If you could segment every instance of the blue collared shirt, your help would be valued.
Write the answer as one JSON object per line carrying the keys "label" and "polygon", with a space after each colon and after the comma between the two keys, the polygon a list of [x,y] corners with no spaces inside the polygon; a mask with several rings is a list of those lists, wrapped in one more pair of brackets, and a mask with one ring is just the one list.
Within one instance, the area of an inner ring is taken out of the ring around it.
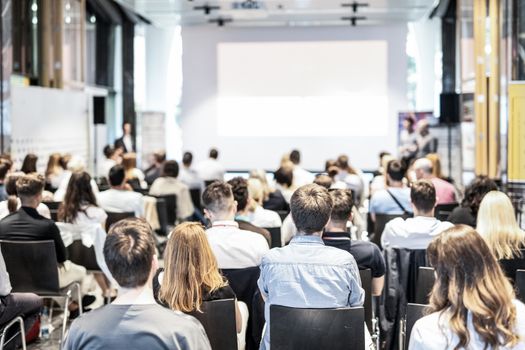
{"label": "blue collared shirt", "polygon": [[270,341],[269,308],[271,304],[300,308],[333,308],[362,305],[364,301],[364,292],[362,288],[357,264],[352,255],[346,251],[325,245],[319,236],[311,235],[297,235],[291,240],[289,245],[282,248],[276,248],[269,251],[263,258],[260,266],[261,272],[258,284],[260,290],[265,299],[265,313],[266,327],[260,349],[265,350],[270,349]]}

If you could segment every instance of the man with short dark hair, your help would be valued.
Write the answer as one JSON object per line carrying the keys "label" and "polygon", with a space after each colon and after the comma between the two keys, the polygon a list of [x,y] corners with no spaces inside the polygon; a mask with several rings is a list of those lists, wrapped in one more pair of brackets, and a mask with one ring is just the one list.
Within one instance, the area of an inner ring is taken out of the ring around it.
{"label": "man with short dark hair", "polygon": [[110,169],[109,176],[109,181],[111,188],[108,190],[98,193],[97,198],[97,202],[101,208],[108,212],[115,212],[120,213],[129,212],[133,212],[136,217],[144,217],[144,210],[143,195],[137,192],[132,191],[130,187],[126,183],[124,166],[120,165],[116,165]]}
{"label": "man with short dark hair", "polygon": [[114,148],[110,145],[106,145],[103,150],[104,155],[104,159],[101,159],[98,163],[98,175],[107,179],[109,172],[110,169],[117,164],[117,160],[118,158],[117,153],[115,148]]}
{"label": "man with short dark hair", "polygon": [[163,150],[159,151],[158,151],[153,154],[153,158],[154,162],[153,163],[149,168],[145,170],[145,180],[150,187],[151,185],[155,180],[161,176],[163,166],[166,160],[166,152]]}
{"label": "man with short dark hair", "polygon": [[198,189],[203,190],[204,181],[200,179],[196,171],[192,168],[193,156],[191,152],[184,152],[182,160],[182,165],[183,165],[180,169],[179,177],[178,177],[180,181],[188,186],[190,190],[194,189]]}
{"label": "man with short dark hair", "polygon": [[426,249],[433,238],[445,230],[453,226],[453,224],[436,219],[434,215],[434,208],[436,204],[436,193],[433,184],[427,180],[420,180],[412,184],[410,192],[411,201],[414,214],[414,218],[409,218],[405,220],[401,218],[397,218],[387,223],[383,232],[381,239],[381,243],[384,248],[390,247],[395,248],[420,249]]}
{"label": "man with short dark hair", "polygon": [[162,176],[156,179],[151,186],[149,193],[153,196],[158,196],[175,195],[177,204],[176,209],[176,216],[178,220],[182,221],[193,215],[195,210],[188,187],[178,179],[179,171],[178,163],[174,160],[169,160],[164,163],[162,171]]}
{"label": "man with short dark hair", "polygon": [[405,176],[405,169],[401,161],[397,160],[393,160],[388,163],[386,171],[387,188],[385,189],[376,191],[370,199],[369,210],[372,220],[375,221],[375,214],[404,214],[412,212],[410,201],[410,189],[404,185],[403,180]]}
{"label": "man with short dark hair", "polygon": [[310,184],[314,181],[314,175],[300,166],[301,160],[301,156],[299,150],[293,149],[290,154],[290,161],[294,164],[293,175],[293,180],[295,187],[299,187],[303,185]]}
{"label": "man with short dark hair", "polygon": [[82,349],[175,349],[179,350],[212,349],[201,325],[195,318],[158,305],[153,297],[152,280],[158,268],[158,264],[152,230],[145,220],[131,218],[120,221],[111,227],[104,245],[104,255],[108,268],[120,287],[118,297],[110,304],[83,315],[73,322],[63,348],[67,350]]}
{"label": "man with short dark hair", "polygon": [[218,263],[218,267],[222,269],[238,269],[259,266],[263,255],[269,250],[269,245],[264,237],[256,233],[240,229],[238,223],[234,221],[235,215],[237,211],[237,204],[233,196],[232,190],[230,185],[221,181],[216,181],[209,185],[204,192],[202,196],[205,216],[211,221],[212,225],[206,232],[211,248],[214,253]]}
{"label": "man with short dark hair", "polygon": [[353,198],[350,190],[337,189],[329,191],[333,202],[333,206],[330,219],[323,234],[323,240],[325,245],[334,247],[348,251],[356,260],[359,269],[370,269],[372,276],[372,295],[376,296],[380,295],[384,284],[385,262],[381,252],[377,245],[371,242],[359,240],[353,241],[347,229],[347,223],[352,220]]}
{"label": "man with short dark hair", "polygon": [[265,255],[261,264],[261,273],[258,283],[261,294],[265,300],[265,314],[266,324],[264,336],[261,346],[262,350],[270,349],[270,305],[280,305],[297,308],[334,308],[363,305],[364,297],[356,261],[351,254],[341,249],[325,246],[321,238],[323,230],[330,218],[332,207],[332,200],[327,190],[315,184],[310,184],[299,188],[294,193],[291,200],[291,213],[298,232],[289,245],[282,248],[274,248]]}
{"label": "man with short dark hair", "polygon": [[212,148],[209,153],[209,158],[206,160],[199,163],[196,169],[200,179],[204,181],[211,181],[218,180],[222,181],[224,178],[225,170],[223,166],[218,162],[218,158],[219,154],[218,149]]}
{"label": "man with short dark hair", "polygon": [[232,191],[234,199],[237,203],[237,212],[235,216],[235,220],[238,224],[240,229],[249,231],[257,233],[263,236],[271,247],[271,236],[268,230],[257,226],[250,223],[249,212],[247,208],[250,198],[247,180],[241,177],[236,177],[228,181],[228,184],[232,187]]}

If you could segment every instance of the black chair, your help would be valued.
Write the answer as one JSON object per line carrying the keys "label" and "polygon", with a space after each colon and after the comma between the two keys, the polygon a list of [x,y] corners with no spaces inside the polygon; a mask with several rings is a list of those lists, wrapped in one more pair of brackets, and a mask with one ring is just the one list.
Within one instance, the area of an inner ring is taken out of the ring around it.
{"label": "black chair", "polygon": [[167,216],[167,221],[169,226],[173,226],[176,224],[177,218],[177,213],[176,215],[177,207],[177,195],[173,194],[171,195],[156,196],[157,199],[163,199],[165,203]]}
{"label": "black chair", "polygon": [[111,186],[110,185],[108,180],[106,176],[98,176],[100,177],[95,177],[94,179],[100,191],[104,191],[110,189]]}
{"label": "black chair", "polygon": [[459,204],[457,203],[450,203],[446,204],[442,204],[436,205],[435,210],[435,216],[438,220],[445,221],[447,220],[449,216],[452,212]]}
{"label": "black chair", "polygon": [[516,271],[516,275],[515,286],[517,291],[516,295],[519,300],[523,302],[525,302],[525,270],[518,270]]}
{"label": "black chair", "polygon": [[271,236],[271,246],[270,248],[280,247],[282,246],[281,235],[281,228],[279,227],[273,227],[269,228],[267,227],[263,229],[265,229],[269,231]]}
{"label": "black chair", "polygon": [[136,215],[132,212],[124,212],[120,213],[114,212],[105,212],[108,216],[106,222],[106,232],[108,232],[110,227],[115,223],[119,221],[128,218],[133,217]]}
{"label": "black chair", "polygon": [[419,304],[411,303],[407,303],[406,317],[403,322],[402,331],[402,337],[399,337],[402,339],[403,345],[401,348],[407,350],[408,348],[411,333],[415,323],[424,316],[425,309],[428,305]]}
{"label": "black chair", "polygon": [[283,223],[286,217],[287,217],[290,212],[290,211],[283,210],[280,210],[276,211],[279,215],[281,219],[282,222],[283,220]]}
{"label": "black chair", "polygon": [[365,321],[370,332],[372,334],[374,333],[373,322],[373,318],[372,295],[372,284],[371,269],[365,269],[363,270],[359,270],[362,288],[364,289],[365,295],[364,305]]}
{"label": "black chair", "polygon": [[417,279],[417,285],[415,297],[415,303],[420,304],[428,304],[430,292],[431,292],[435,282],[435,278],[434,269],[431,267],[419,267]]}
{"label": "black chair", "polygon": [[270,305],[270,346],[272,350],[304,350],[315,349],[346,350],[350,349],[361,350],[365,349],[364,328],[364,307],[332,309],[307,309],[293,308],[277,305]]}
{"label": "black chair", "polygon": [[191,199],[195,208],[200,210],[202,209],[201,200],[201,189],[197,188],[188,190],[191,192],[190,193]]}
{"label": "black chair", "polygon": [[520,249],[520,256],[516,256],[510,259],[503,259],[499,260],[500,265],[502,268],[505,274],[511,281],[515,286],[516,274],[516,270],[525,270],[525,249]]}
{"label": "black chair", "polygon": [[59,280],[54,242],[52,240],[38,241],[5,241],[1,240],[0,246],[7,270],[9,274],[13,292],[32,292],[44,298],[59,297],[65,299],[65,307],[62,326],[62,339],[64,339],[68,316],[67,307],[72,294],[72,290],[76,289],[79,307],[79,312],[82,313],[82,300],[80,284],[76,282],[65,288],[59,289]]}
{"label": "black chair", "polygon": [[380,214],[375,214],[375,221],[373,225],[373,234],[370,240],[381,248],[382,248],[381,241],[382,234],[387,223],[392,220],[396,218],[400,217],[404,219],[411,217],[413,215],[397,214],[382,214],[378,213]]}
{"label": "black chair", "polygon": [[190,314],[199,320],[203,326],[210,342],[211,348],[214,350],[233,350],[238,348],[237,342],[236,321],[235,299],[224,299],[205,302],[201,305],[201,312],[197,311],[191,312]]}
{"label": "black chair", "polygon": [[68,254],[69,260],[76,264],[80,265],[84,267],[89,271],[95,271],[99,272],[101,270],[97,262],[95,253],[94,246],[89,247],[89,248],[83,245],[81,240],[75,240],[72,244],[67,247]]}
{"label": "black chair", "polygon": [[[22,350],[26,350],[25,331],[24,326],[24,322],[22,317],[18,316],[13,319],[9,322],[1,327],[0,344],[0,350],[3,350],[5,345],[10,343],[16,339],[19,335],[21,340]],[[13,334],[9,334],[7,333],[16,326],[18,326],[18,331]],[[6,340],[7,336],[9,339]]]}
{"label": "black chair", "polygon": [[48,201],[44,202],[41,203],[45,204],[51,211],[54,210],[58,210],[62,202],[52,201]]}

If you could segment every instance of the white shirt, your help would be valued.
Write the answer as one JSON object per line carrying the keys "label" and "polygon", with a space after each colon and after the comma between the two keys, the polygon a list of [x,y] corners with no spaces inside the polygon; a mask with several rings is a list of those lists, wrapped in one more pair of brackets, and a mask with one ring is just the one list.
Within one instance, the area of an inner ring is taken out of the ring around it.
{"label": "white shirt", "polygon": [[90,206],[82,208],[86,211],[79,211],[74,223],[76,225],[100,224],[103,228],[108,216],[104,209],[99,207],[90,205]]}
{"label": "white shirt", "polygon": [[176,215],[178,219],[185,219],[193,214],[195,209],[192,201],[188,186],[181,182],[177,178],[169,177],[158,177],[153,183],[150,189],[150,195],[156,196],[171,195],[176,195],[176,201],[177,205],[176,210]]}
{"label": "white shirt", "polygon": [[215,159],[210,158],[198,164],[196,168],[197,173],[200,179],[204,181],[220,180],[224,179],[225,170],[223,166]]}
{"label": "white shirt", "polygon": [[396,248],[419,249],[427,249],[430,242],[434,237],[450,227],[454,227],[452,223],[446,221],[442,222],[434,217],[429,217],[417,216],[414,218],[409,218],[405,220],[401,218],[397,218],[389,221],[386,225],[381,238],[381,243],[384,248],[389,247]]}
{"label": "white shirt", "polygon": [[313,183],[313,182],[315,178],[314,174],[313,174],[297,165],[294,166],[293,175],[293,183],[296,188],[304,185]]}
{"label": "white shirt", "polygon": [[129,152],[133,152],[133,150],[132,139],[130,135],[124,135],[123,138],[123,142],[126,148],[126,151]]}
{"label": "white shirt", "polygon": [[262,235],[249,231],[241,230],[236,222],[232,221],[216,221],[211,228],[206,231],[209,243],[218,263],[218,267],[222,269],[238,269],[259,266],[265,253],[269,251],[269,247],[267,241]]}
{"label": "white shirt", "polygon": [[182,166],[180,169],[179,174],[177,178],[183,183],[187,185],[190,189],[201,189],[202,191],[204,183],[202,179],[200,179],[197,173],[194,169],[185,167],[186,166]]}
{"label": "white shirt", "polygon": [[127,212],[134,212],[136,217],[144,217],[144,208],[143,195],[137,192],[124,190],[111,189],[98,193],[97,200],[99,206],[107,212],[116,212],[120,213]]}
{"label": "white shirt", "polygon": [[[449,325],[450,315],[445,311],[440,312],[436,312],[422,318],[415,323],[410,337],[409,350],[439,350],[452,349],[458,344],[459,339],[455,333],[453,333]],[[515,347],[499,347],[500,350],[525,350],[525,305],[515,299],[513,302],[516,308],[516,327],[515,332],[520,335],[521,340]],[[484,344],[474,328],[471,315],[469,312],[467,323],[467,328],[470,334],[470,341],[467,350],[471,350],[484,349]]]}
{"label": "white shirt", "polygon": [[[67,191],[67,189],[72,173],[70,170],[67,170],[63,172],[62,179],[59,186],[57,190],[54,194],[54,200],[58,202],[59,202],[63,201]],[[92,178],[90,182],[93,191],[96,196],[98,192],[100,192],[96,183]]]}
{"label": "white shirt", "polygon": [[[36,209],[39,214],[46,218],[51,219],[51,214],[49,209],[46,204],[40,203]],[[9,215],[9,211],[7,206],[8,200],[0,202],[0,220]],[[18,203],[17,207],[17,211],[21,206],[21,202],[19,198],[17,198]]]}
{"label": "white shirt", "polygon": [[98,176],[105,177],[107,178],[109,176],[109,172],[111,168],[117,164],[115,160],[106,158],[102,160],[101,160],[98,166],[97,172]]}
{"label": "white shirt", "polygon": [[248,215],[250,223],[256,226],[264,228],[269,228],[280,227],[282,226],[282,222],[279,215],[275,212],[270,210],[265,209],[259,205],[257,205],[256,209]]}

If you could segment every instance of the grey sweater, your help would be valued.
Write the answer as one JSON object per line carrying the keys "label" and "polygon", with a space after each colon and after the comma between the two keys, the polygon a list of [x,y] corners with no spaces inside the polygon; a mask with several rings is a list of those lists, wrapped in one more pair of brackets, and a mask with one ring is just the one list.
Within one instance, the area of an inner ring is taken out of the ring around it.
{"label": "grey sweater", "polygon": [[9,275],[6,269],[6,266],[0,249],[0,296],[6,296],[10,294],[12,288],[10,282]]}

